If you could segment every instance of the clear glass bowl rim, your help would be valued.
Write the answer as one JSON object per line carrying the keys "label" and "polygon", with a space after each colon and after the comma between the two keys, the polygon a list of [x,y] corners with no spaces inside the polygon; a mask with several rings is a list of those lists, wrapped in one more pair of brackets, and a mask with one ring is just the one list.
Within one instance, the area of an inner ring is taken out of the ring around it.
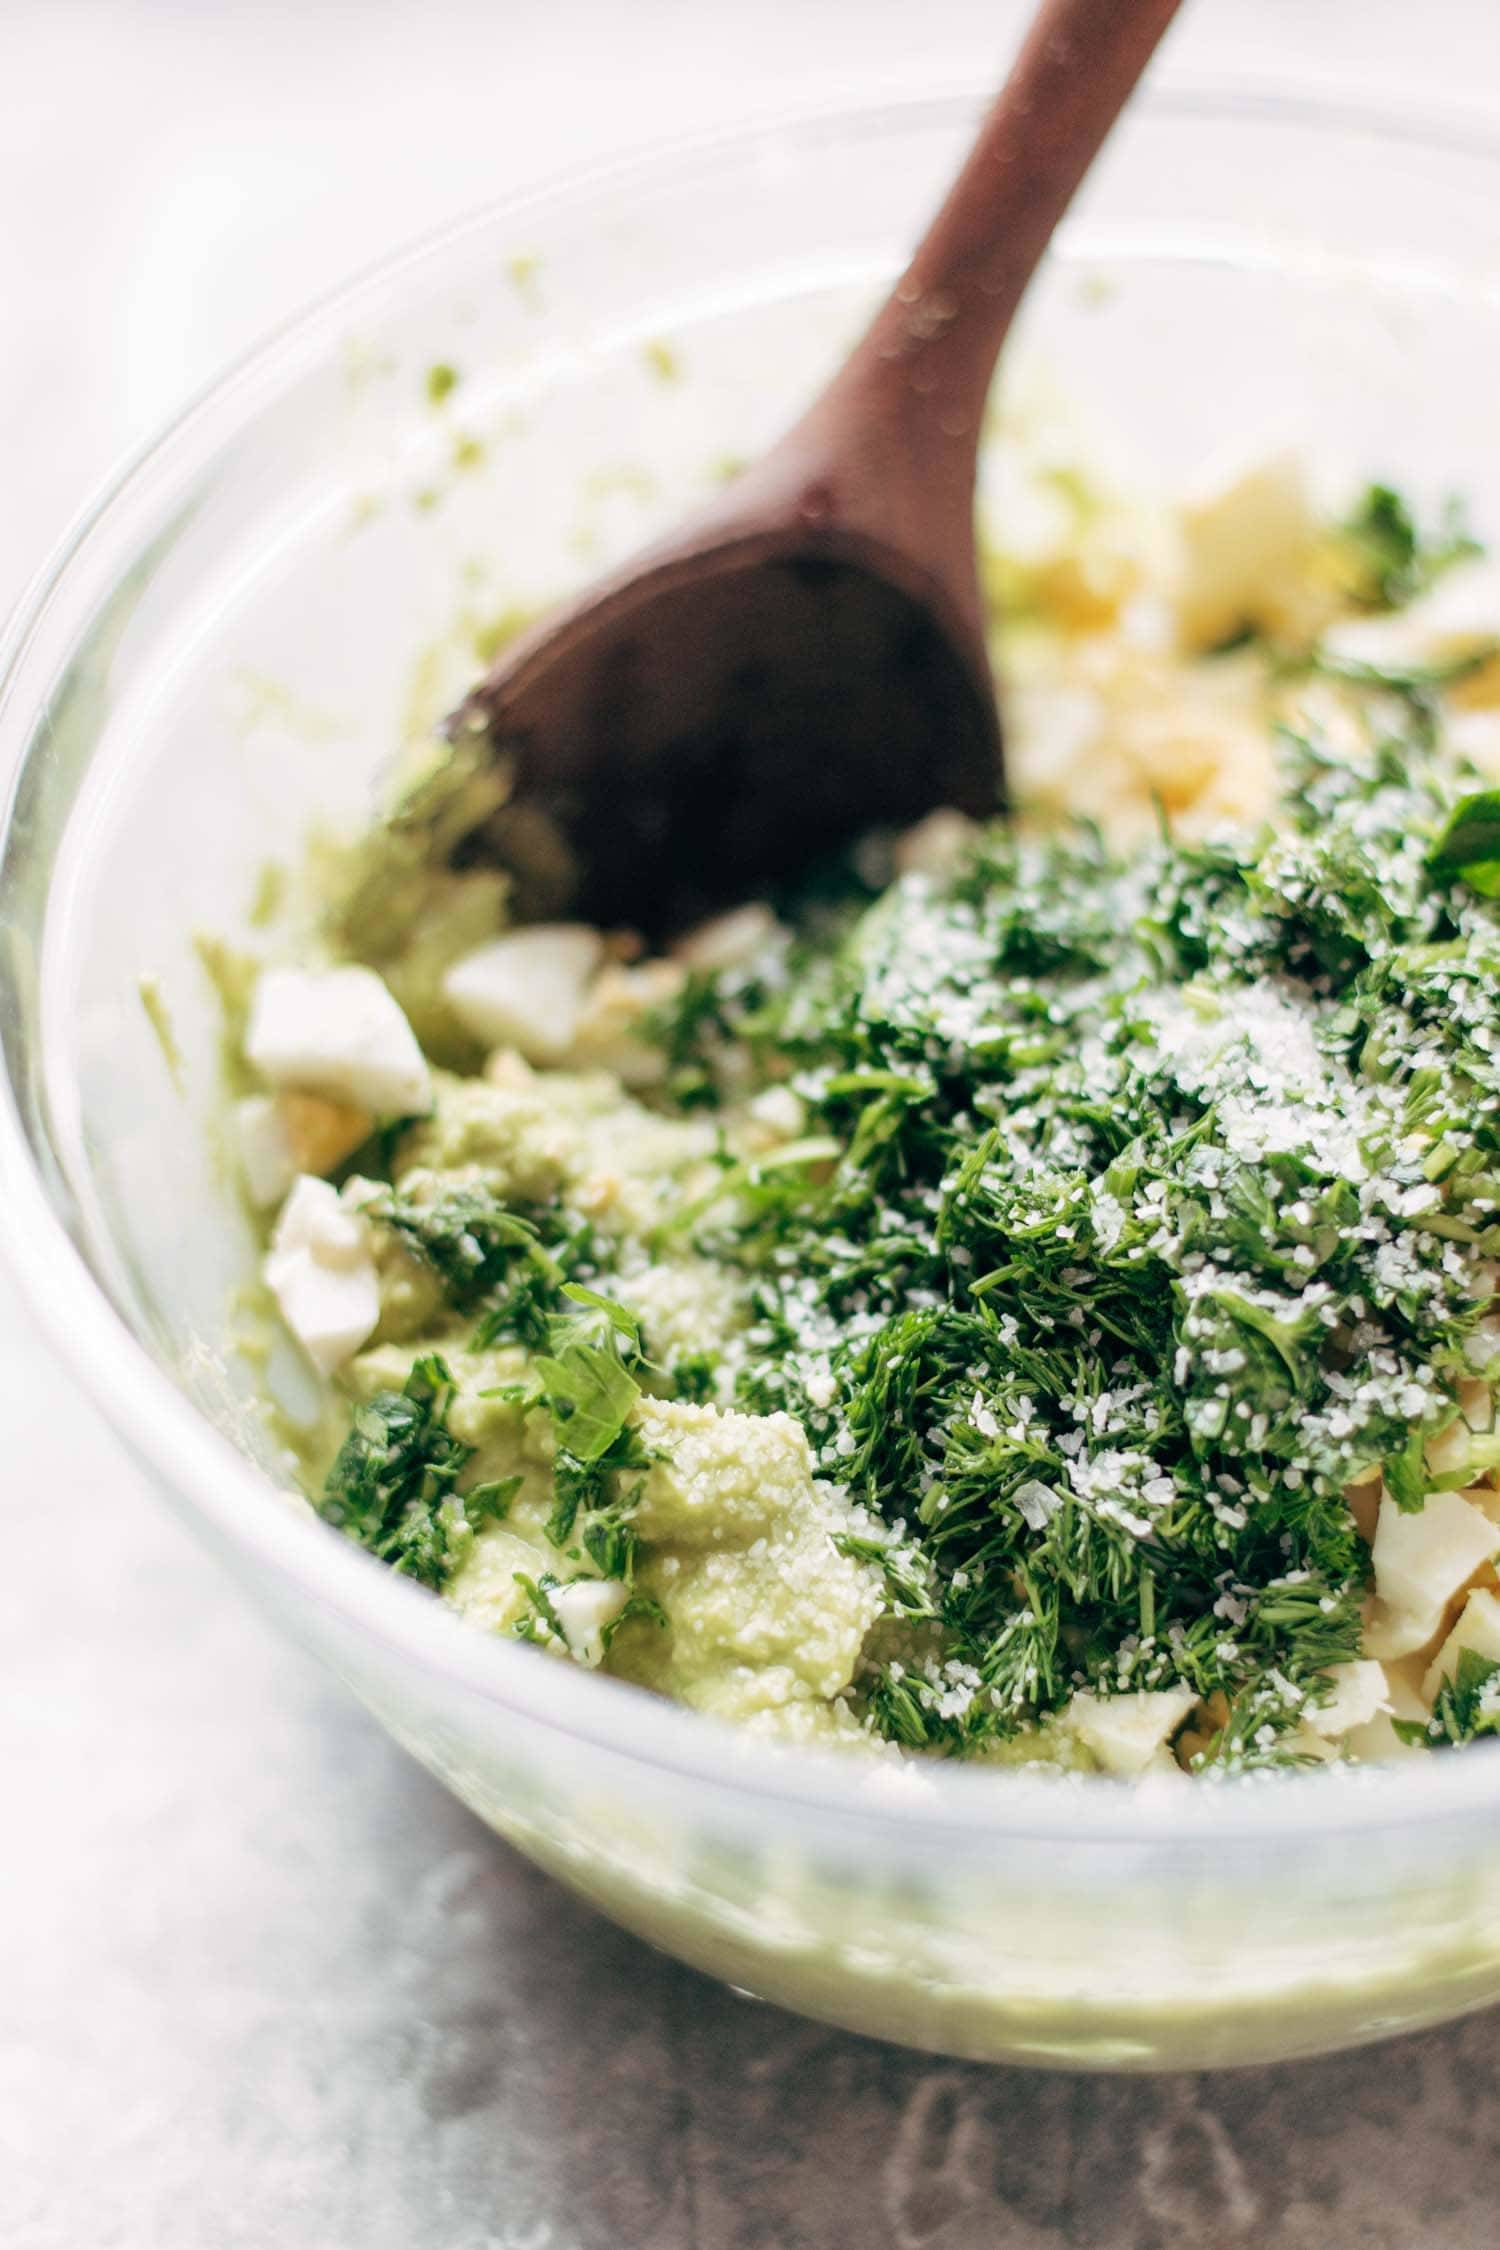
{"label": "clear glass bowl rim", "polygon": [[[352,1623],[397,1663],[432,1671],[494,1712],[706,1787],[811,1808],[867,1826],[1000,1845],[1008,1836],[1142,1845],[1322,1842],[1358,1830],[1491,1814],[1500,1803],[1500,1743],[1393,1766],[1269,1776],[1252,1787],[1148,1787],[1099,1779],[1069,1783],[973,1767],[921,1763],[909,1790],[889,1789],[890,1767],[842,1755],[778,1748],[634,1689],[475,1633],[424,1592],[314,1521],[277,1504],[262,1473],[180,1393],[115,1307],[76,1246],[38,1162],[9,1070],[0,1075],[0,1178],[8,1221],[2,1251],[53,1350],[135,1452],[224,1537],[310,1602]],[[734,169],[766,146],[861,140],[966,121],[978,106],[971,90],[794,110],[587,165],[487,204],[401,247],[288,319],[217,377],[118,469],[79,514],[21,597],[0,640],[0,742],[19,732],[25,745],[4,780],[0,850],[7,848],[34,764],[45,754],[43,719],[53,671],[33,685],[25,675],[42,629],[116,540],[128,546],[134,501],[217,453],[254,409],[329,344],[360,307],[471,234],[562,215],[637,189],[685,186],[702,170]],[[1139,97],[1147,115],[1234,128],[1268,124],[1475,157],[1500,170],[1500,124],[1484,109],[1396,107],[1322,91],[1305,94],[1238,79],[1232,84],[1175,84]],[[0,1014],[19,1016],[10,951],[0,947]]]}

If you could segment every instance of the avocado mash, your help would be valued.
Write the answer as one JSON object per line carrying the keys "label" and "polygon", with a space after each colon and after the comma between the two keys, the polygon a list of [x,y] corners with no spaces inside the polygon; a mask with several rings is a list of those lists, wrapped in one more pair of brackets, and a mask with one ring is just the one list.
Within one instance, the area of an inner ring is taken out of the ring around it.
{"label": "avocado mash", "polygon": [[449,850],[495,779],[447,753],[328,879],[319,954],[262,973],[244,1040],[260,1088],[236,1112],[247,1188],[273,1220],[266,1276],[289,1327],[338,1392],[342,1428],[306,1478],[320,1514],[485,1629],[787,1740],[1124,1774],[1208,1774],[1419,1751],[1500,1730],[1500,1440],[1490,1368],[1500,1349],[1500,798],[1483,773],[1500,755],[1500,587],[1457,524],[1425,537],[1385,487],[1330,529],[1312,511],[1295,464],[1271,462],[1149,519],[1067,493],[1061,533],[991,559],[1018,821],[981,830],[942,814],[647,958],[630,932],[505,927],[503,876],[453,870]]}

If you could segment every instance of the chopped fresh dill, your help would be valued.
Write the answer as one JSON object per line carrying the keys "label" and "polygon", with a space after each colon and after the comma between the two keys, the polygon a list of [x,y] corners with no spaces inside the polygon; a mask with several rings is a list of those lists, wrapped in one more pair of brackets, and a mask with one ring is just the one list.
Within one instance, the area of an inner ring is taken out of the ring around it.
{"label": "chopped fresh dill", "polygon": [[889,1531],[840,1543],[883,1569],[898,1649],[866,1682],[867,1723],[905,1746],[968,1753],[1034,1728],[1076,1693],[1188,1686],[1212,1716],[1196,1761],[1236,1768],[1300,1760],[1299,1723],[1327,1692],[1327,1670],[1358,1655],[1370,1560],[1344,1492],[1380,1468],[1398,1505],[1421,1505],[1423,1443],[1453,1422],[1471,1335],[1489,1297],[1480,1262],[1500,1255],[1500,922],[1465,874],[1495,857],[1490,797],[1457,808],[1431,755],[1425,703],[1379,680],[1352,684],[1370,717],[1367,755],[1353,761],[1288,737],[1285,825],[1238,843],[1158,842],[1123,858],[1086,828],[1034,841],[992,828],[950,881],[909,878],[798,954],[795,977],[697,980],[657,1032],[675,1072],[692,1058],[703,1100],[729,1050],[750,1051],[762,1084],[790,1079],[822,1162],[739,1164],[691,1219],[697,1249],[745,1273],[754,1312],[736,1388],[741,1407],[794,1413],[810,1435],[818,1469]]}

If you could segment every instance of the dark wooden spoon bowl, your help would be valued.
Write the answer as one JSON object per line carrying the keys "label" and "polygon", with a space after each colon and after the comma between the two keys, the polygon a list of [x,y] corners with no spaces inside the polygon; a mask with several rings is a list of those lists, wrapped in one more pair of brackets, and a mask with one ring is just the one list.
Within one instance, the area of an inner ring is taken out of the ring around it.
{"label": "dark wooden spoon bowl", "polygon": [[827,388],[778,444],[699,515],[548,618],[515,645],[445,724],[454,741],[481,739],[503,763],[507,800],[461,846],[462,859],[498,860],[515,871],[517,912],[527,920],[568,913],[661,935],[787,877],[864,829],[909,823],[942,803],[982,815],[1000,802],[1003,754],[975,563],[973,493],[983,412],[996,361],[1017,306],[1059,220],[1180,0],[1046,0],[956,182],[901,280]]}

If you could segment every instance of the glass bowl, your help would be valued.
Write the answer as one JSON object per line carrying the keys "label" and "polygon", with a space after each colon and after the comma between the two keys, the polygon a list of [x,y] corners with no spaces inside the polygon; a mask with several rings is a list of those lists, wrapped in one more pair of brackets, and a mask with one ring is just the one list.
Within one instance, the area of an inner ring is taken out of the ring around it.
{"label": "glass bowl", "polygon": [[[472,621],[563,588],[642,537],[778,428],[826,367],[920,222],[972,122],[967,102],[935,101],[811,119],[645,160],[490,210],[395,258],[280,334],[209,393],[120,479],[42,575],[10,631],[0,674],[0,755],[14,778],[4,833],[0,1023],[9,1075],[0,1128],[6,1242],[42,1326],[149,1471],[253,1594],[499,1833],[628,1927],[742,1989],[860,2030],[962,2056],[1103,2067],[1193,2066],[1290,2057],[1436,2020],[1500,1996],[1500,1750],[1223,1788],[1144,1788],[787,1753],[465,1626],[274,1492],[285,1478],[247,1366],[227,1351],[230,1299],[255,1253],[217,1153],[218,1013],[192,935],[243,928],[264,861],[294,853],[311,825],[356,818],[399,740],[473,669]],[[1105,422],[1151,480],[1176,478],[1216,445],[1275,429],[1302,441],[1333,483],[1385,471],[1422,493],[1466,489],[1481,523],[1500,528],[1492,388],[1500,358],[1500,147],[1445,117],[1427,124],[1245,93],[1145,100],[1121,127],[1034,293],[1010,364],[1051,370],[1081,414]]]}

